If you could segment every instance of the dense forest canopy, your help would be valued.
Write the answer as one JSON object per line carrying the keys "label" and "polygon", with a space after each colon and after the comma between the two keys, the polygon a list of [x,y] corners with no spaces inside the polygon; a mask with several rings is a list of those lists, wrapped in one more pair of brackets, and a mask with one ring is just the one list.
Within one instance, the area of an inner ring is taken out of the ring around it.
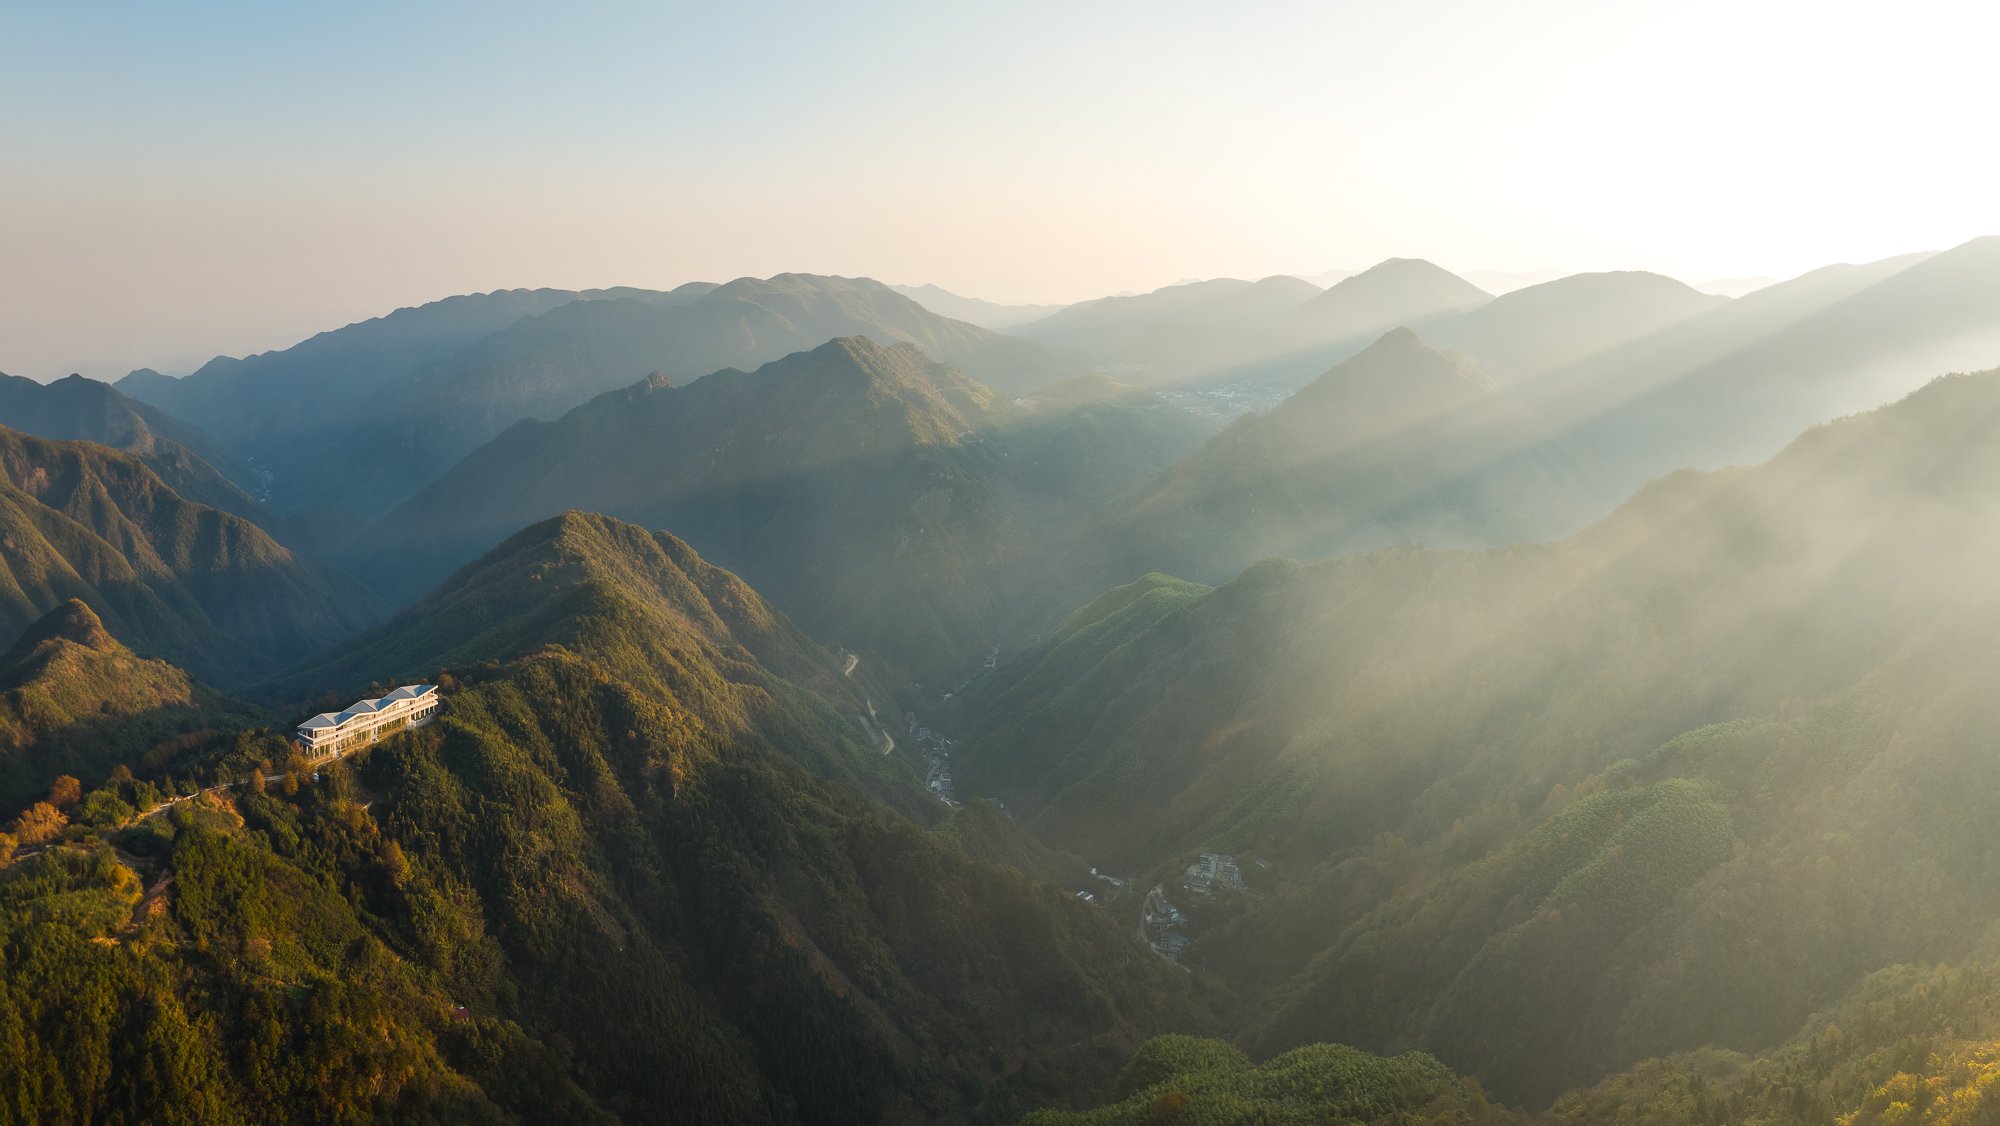
{"label": "dense forest canopy", "polygon": [[[1354,274],[1201,280],[1050,309],[970,300],[938,288],[800,273],[660,289],[504,290],[432,302],[188,375],[0,382],[0,1122],[480,1122],[1765,1124],[2000,1122],[2000,857],[1991,828],[2000,673],[2000,370],[1946,376],[2000,343],[2000,240],[1818,271],[1729,300],[1647,271],[1578,274],[1486,290],[1425,260],[1395,258]],[[416,682],[438,688],[438,718],[317,758],[290,736],[293,723]]]}

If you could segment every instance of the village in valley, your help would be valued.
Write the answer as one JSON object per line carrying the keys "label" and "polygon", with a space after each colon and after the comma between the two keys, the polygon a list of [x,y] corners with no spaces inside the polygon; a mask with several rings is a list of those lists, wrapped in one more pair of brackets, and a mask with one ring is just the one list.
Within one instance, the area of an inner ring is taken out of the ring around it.
{"label": "village in valley", "polygon": [[[1235,906],[1233,900],[1255,894],[1244,879],[1244,863],[1260,871],[1270,869],[1268,861],[1219,852],[1201,852],[1176,878],[1162,879],[1140,898],[1138,929],[1141,939],[1159,956],[1186,969],[1183,959],[1209,906]],[[903,713],[904,727],[922,759],[926,789],[944,804],[957,810],[968,800],[988,801],[1010,818],[1014,816],[998,798],[958,794],[952,770],[952,753],[959,743],[912,711]],[[1092,867],[1087,871],[1095,885],[1073,890],[1075,898],[1101,907],[1124,909],[1124,894],[1137,883],[1134,878],[1115,876]],[[1000,650],[996,647],[985,656],[979,670],[942,697],[946,703],[980,677],[991,673],[999,663]],[[1189,908],[1185,911],[1174,901],[1175,897]]]}

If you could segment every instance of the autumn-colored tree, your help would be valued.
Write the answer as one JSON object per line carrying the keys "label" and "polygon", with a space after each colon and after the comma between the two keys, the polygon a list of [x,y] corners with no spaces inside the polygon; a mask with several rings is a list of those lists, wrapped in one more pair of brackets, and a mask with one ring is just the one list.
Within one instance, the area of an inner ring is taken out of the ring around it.
{"label": "autumn-colored tree", "polygon": [[11,862],[17,845],[17,838],[9,833],[0,833],[0,866],[4,866]]}
{"label": "autumn-colored tree", "polygon": [[299,791],[301,783],[301,774],[299,770],[294,769],[286,772],[283,776],[281,784],[281,791],[287,797],[296,797]]}
{"label": "autumn-colored tree", "polygon": [[31,845],[44,843],[57,838],[68,823],[68,818],[59,810],[47,801],[36,803],[18,817],[12,832],[21,844]]}
{"label": "autumn-colored tree", "polygon": [[75,805],[82,797],[81,783],[78,778],[68,775],[62,775],[57,777],[51,785],[47,801],[58,809],[67,809]]}
{"label": "autumn-colored tree", "polygon": [[385,845],[382,853],[385,870],[393,886],[400,890],[406,887],[409,875],[408,861],[399,843],[391,839]]}
{"label": "autumn-colored tree", "polygon": [[1178,1118],[1185,1109],[1191,1097],[1183,1090],[1175,1089],[1167,1092],[1158,1098],[1149,1109],[1148,1121],[1160,1123],[1171,1122]]}
{"label": "autumn-colored tree", "polygon": [[264,795],[267,791],[267,780],[264,770],[260,767],[252,770],[248,783],[248,787],[251,793],[260,796]]}
{"label": "autumn-colored tree", "polygon": [[124,783],[133,781],[134,777],[133,773],[129,766],[122,763],[113,768],[108,779],[113,783]]}

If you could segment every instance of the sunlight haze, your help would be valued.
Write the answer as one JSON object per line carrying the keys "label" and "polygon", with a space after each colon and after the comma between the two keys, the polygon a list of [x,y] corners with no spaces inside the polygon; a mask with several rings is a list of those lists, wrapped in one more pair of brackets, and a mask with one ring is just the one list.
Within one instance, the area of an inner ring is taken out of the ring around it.
{"label": "sunlight haze", "polygon": [[1223,18],[1203,4],[1020,5],[974,13],[946,5],[552,6],[133,7],[105,4],[0,7],[0,144],[9,155],[0,184],[0,329],[7,370],[45,380],[74,370],[109,378],[140,365],[188,371],[210,356],[283,347],[317,330],[455,293],[521,286],[652,286],[797,271],[872,277],[1003,302],[1065,302],[1201,277],[1358,270],[1389,256],[1424,257],[1456,272],[1650,269],[1688,280],[1796,274],[1819,265],[1945,248],[1998,229],[1990,50],[2000,18],[1975,3],[1876,5],[1699,2],[1651,6],[1544,0],[1520,6],[1464,2],[1260,4]]}

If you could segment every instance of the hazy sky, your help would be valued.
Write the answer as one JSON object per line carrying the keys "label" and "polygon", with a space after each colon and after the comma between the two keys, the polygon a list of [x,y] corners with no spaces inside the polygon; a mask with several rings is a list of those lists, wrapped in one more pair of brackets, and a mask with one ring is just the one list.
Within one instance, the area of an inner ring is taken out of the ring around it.
{"label": "hazy sky", "polygon": [[1464,270],[1649,268],[1687,278],[1796,273],[1823,263],[1945,247],[2000,228],[2000,92],[1991,83],[2000,19],[1989,2],[1406,0],[1376,3],[726,4],[112,4],[0,2],[0,370],[47,379],[74,369],[109,376],[143,363],[182,371],[209,355],[282,347],[311,332],[452,293],[515,286],[657,285],[792,270],[866,275],[1010,301],[1068,300],[1199,276],[1313,273],[1403,254]]}

